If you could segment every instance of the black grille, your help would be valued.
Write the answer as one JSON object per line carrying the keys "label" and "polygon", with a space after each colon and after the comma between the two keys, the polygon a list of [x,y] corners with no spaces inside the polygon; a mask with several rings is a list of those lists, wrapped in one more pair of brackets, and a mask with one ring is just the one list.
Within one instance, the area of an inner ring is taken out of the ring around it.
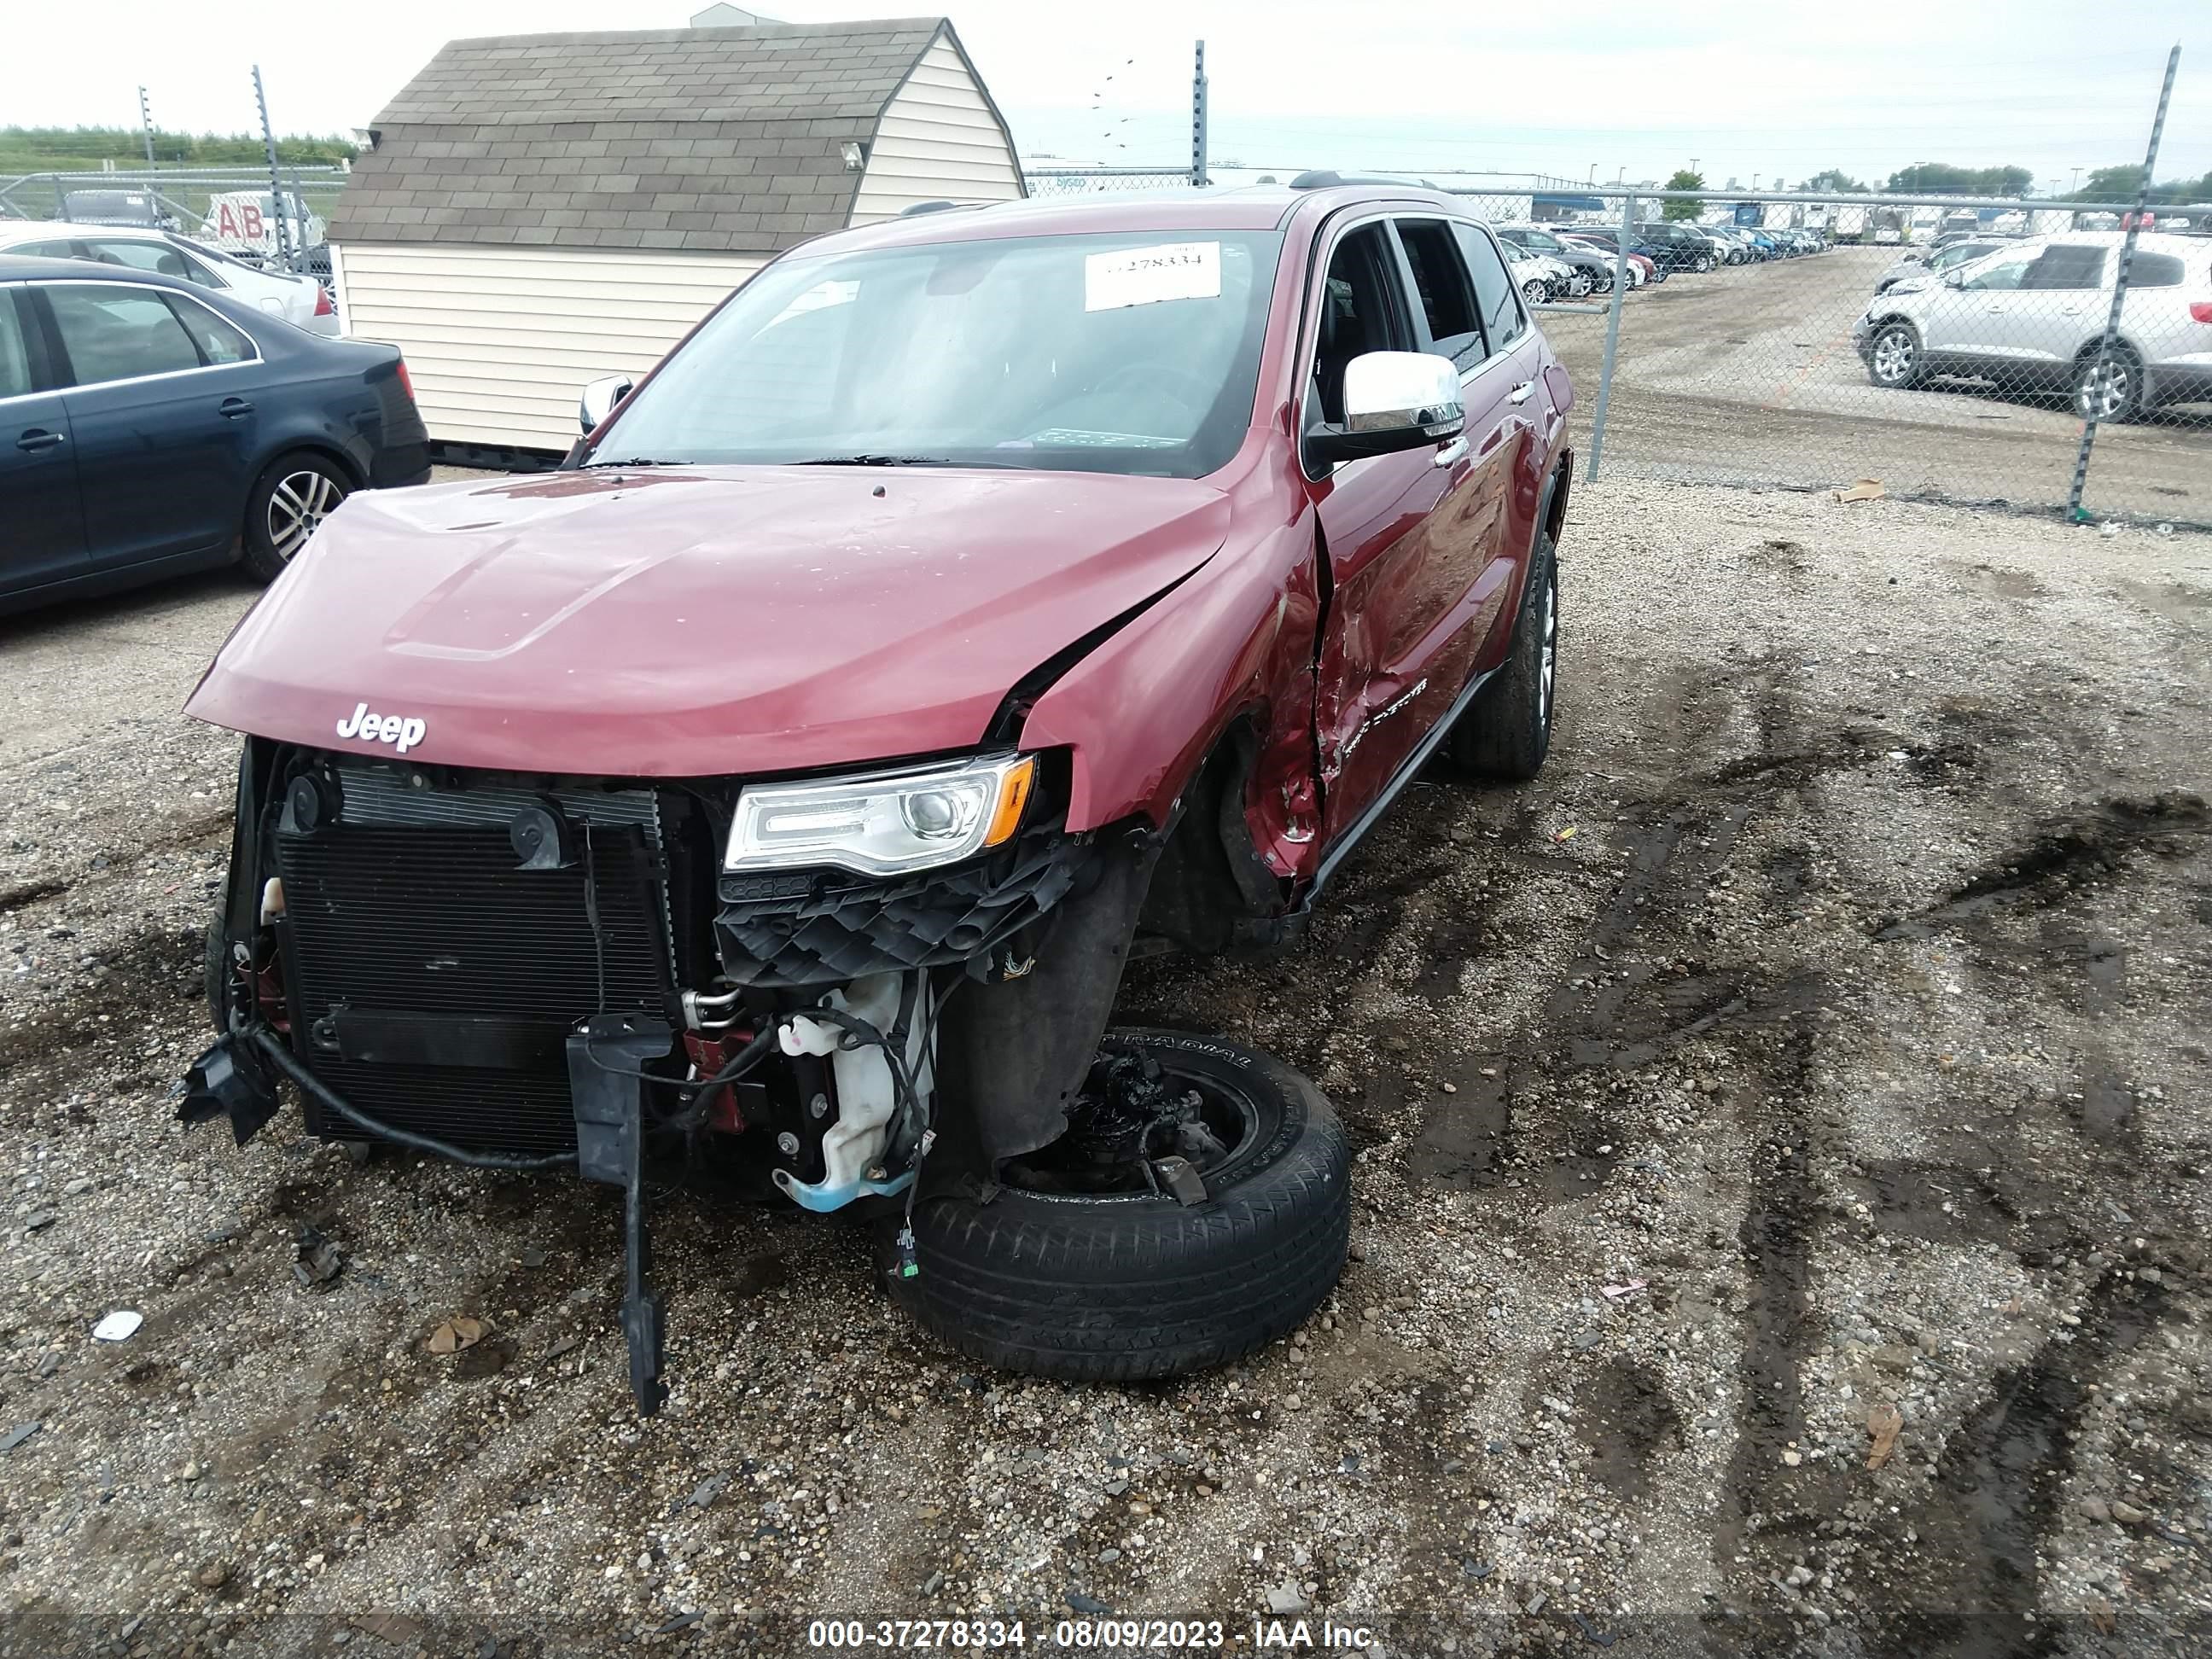
{"label": "black grille", "polygon": [[744,987],[796,987],[843,982],[870,975],[951,965],[987,956],[1060,900],[1073,884],[1078,844],[1053,829],[1033,830],[999,854],[964,866],[889,880],[858,880],[795,875],[724,875],[717,928],[726,979]]}
{"label": "black grille", "polygon": [[[588,825],[589,859],[556,871],[521,871],[504,828],[343,823],[313,835],[279,833],[275,850],[285,890],[283,941],[295,1050],[326,1084],[374,1117],[473,1150],[551,1152],[574,1146],[574,1127],[559,1043],[568,1029],[596,1010],[675,1015],[664,889],[650,826],[635,823]],[[340,1009],[375,1016],[503,1021],[543,1031],[549,1062],[536,1069],[382,1063],[339,1051]],[[596,944],[587,895],[596,898],[599,925]],[[309,1127],[324,1130],[310,1102]],[[358,1133],[333,1122],[329,1133]]]}

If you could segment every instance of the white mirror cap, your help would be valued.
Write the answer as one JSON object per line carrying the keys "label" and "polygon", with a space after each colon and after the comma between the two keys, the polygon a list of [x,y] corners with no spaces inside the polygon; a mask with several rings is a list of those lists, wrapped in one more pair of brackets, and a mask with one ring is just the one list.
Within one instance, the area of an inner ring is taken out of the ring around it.
{"label": "white mirror cap", "polygon": [[1459,371],[1449,358],[1426,353],[1379,351],[1359,355],[1347,366],[1345,380],[1346,429],[1350,432],[1373,432],[1418,427],[1442,438],[1462,428],[1464,418]]}

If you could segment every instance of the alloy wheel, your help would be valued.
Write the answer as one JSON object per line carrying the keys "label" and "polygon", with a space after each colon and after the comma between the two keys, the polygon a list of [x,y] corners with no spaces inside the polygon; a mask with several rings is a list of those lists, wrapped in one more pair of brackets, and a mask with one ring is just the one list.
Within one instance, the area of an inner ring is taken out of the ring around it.
{"label": "alloy wheel", "polygon": [[1873,364],[1876,379],[1886,386],[1900,386],[1911,378],[1917,353],[1914,341],[1907,331],[1899,328],[1886,331],[1875,342]]}
{"label": "alloy wheel", "polygon": [[2092,367],[2084,371],[2076,396],[2077,413],[2083,418],[2104,422],[2114,420],[2130,407],[2134,391],[2132,365],[2124,357],[2115,356]]}
{"label": "alloy wheel", "polygon": [[271,545],[281,559],[289,561],[299,551],[323,521],[344,498],[346,492],[336,480],[316,470],[302,469],[283,477],[271,493],[267,511],[267,530]]}

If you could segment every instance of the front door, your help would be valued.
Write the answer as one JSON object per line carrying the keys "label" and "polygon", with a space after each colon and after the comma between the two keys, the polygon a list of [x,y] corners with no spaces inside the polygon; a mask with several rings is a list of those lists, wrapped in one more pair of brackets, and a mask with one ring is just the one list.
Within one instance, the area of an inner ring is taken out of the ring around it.
{"label": "front door", "polygon": [[252,463],[257,420],[253,395],[258,374],[252,343],[233,326],[188,297],[126,283],[41,283],[67,360],[70,382],[65,394],[85,503],[86,533],[94,568],[122,566],[221,548],[239,534]]}
{"label": "front door", "polygon": [[[1479,637],[1471,593],[1478,589],[1504,495],[1489,400],[1480,398],[1465,434],[1433,446],[1340,465],[1314,486],[1333,588],[1320,639],[1316,719],[1323,843],[1339,842],[1382,799],[1468,679]],[[1454,359],[1466,380],[1488,356],[1472,289],[1449,221],[1411,216],[1355,224],[1337,235],[1313,309],[1319,320],[1304,419],[1332,424],[1342,422],[1344,372],[1352,358],[1371,350],[1426,350]]]}
{"label": "front door", "polygon": [[29,590],[82,574],[88,568],[75,453],[68,416],[59,392],[40,388],[48,384],[37,324],[22,288],[0,288],[0,594]]}

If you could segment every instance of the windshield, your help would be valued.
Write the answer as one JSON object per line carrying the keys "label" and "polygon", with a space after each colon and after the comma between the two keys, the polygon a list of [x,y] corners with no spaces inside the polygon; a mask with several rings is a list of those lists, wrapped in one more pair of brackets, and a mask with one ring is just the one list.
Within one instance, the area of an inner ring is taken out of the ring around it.
{"label": "windshield", "polygon": [[1553,252],[1559,250],[1560,245],[1556,239],[1546,233],[1530,230],[1517,233],[1523,244],[1540,252]]}
{"label": "windshield", "polygon": [[1226,463],[1250,426],[1267,307],[1281,239],[1278,233],[1150,233],[975,240],[789,258],[773,264],[732,298],[637,393],[586,464],[939,464],[1198,477]]}

